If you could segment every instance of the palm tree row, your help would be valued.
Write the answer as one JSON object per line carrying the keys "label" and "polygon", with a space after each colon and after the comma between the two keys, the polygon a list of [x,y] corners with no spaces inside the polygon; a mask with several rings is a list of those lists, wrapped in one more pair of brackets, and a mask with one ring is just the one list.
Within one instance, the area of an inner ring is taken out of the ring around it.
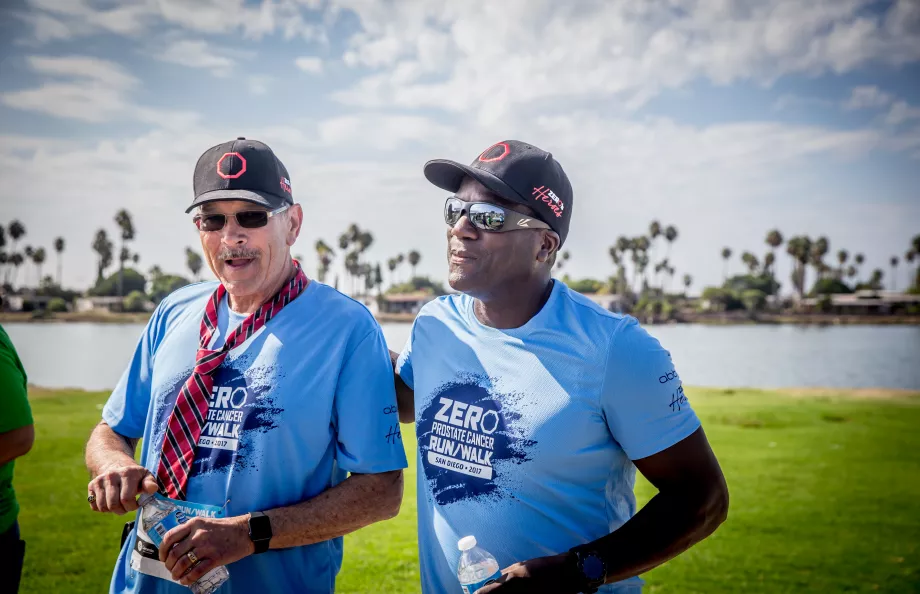
{"label": "palm tree row", "polygon": [[[666,292],[669,288],[676,270],[669,262],[671,246],[678,236],[678,229],[672,225],[664,227],[657,221],[652,221],[649,228],[649,234],[631,238],[624,236],[618,237],[616,243],[609,248],[608,252],[617,270],[611,288],[614,292],[640,294],[649,289],[654,289],[662,293]],[[659,237],[666,242],[666,249],[663,259],[657,260]],[[647,277],[648,266],[654,262],[654,274],[650,283]],[[630,279],[627,272],[627,263],[632,265],[632,278]],[[688,287],[688,277],[685,276],[684,281]]]}
{"label": "palm tree row", "polygon": [[[858,287],[880,289],[884,273],[881,269],[875,269],[867,281],[863,279],[861,269],[865,261],[864,253],[856,253],[851,257],[850,252],[844,249],[838,250],[836,254],[836,267],[826,260],[830,250],[830,241],[824,236],[813,239],[805,235],[791,237],[785,243],[786,251],[792,262],[791,282],[799,297],[804,297],[808,286],[808,272],[810,267],[814,272],[815,282],[831,279],[841,283],[848,278]],[[762,264],[756,255],[746,251],[742,253],[741,260],[751,275],[765,274],[775,280],[776,250],[784,244],[784,238],[780,231],[775,229],[768,232],[765,241],[770,250],[764,255]],[[912,263],[916,260],[920,261],[920,235],[913,238],[909,249],[904,256],[905,262]],[[723,281],[729,277],[728,267],[733,252],[731,248],[725,246],[720,253],[724,262],[723,271]],[[890,290],[897,290],[897,268],[900,260],[898,256],[892,256],[889,261],[892,269]],[[915,273],[916,279],[911,283],[920,286],[920,268]]]}
{"label": "palm tree row", "polygon": [[[10,287],[18,282],[19,269],[22,265],[31,263],[35,270],[35,286],[45,283],[54,283],[54,280],[42,275],[42,269],[47,257],[47,250],[43,247],[24,246],[22,252],[18,252],[18,243],[26,234],[26,228],[20,220],[13,220],[6,229],[0,225],[0,270],[3,285]],[[58,237],[53,242],[58,261],[57,284],[60,285],[62,274],[62,256],[65,246],[64,238]],[[7,234],[11,240],[9,252],[7,250]],[[24,283],[29,282],[27,268]]]}

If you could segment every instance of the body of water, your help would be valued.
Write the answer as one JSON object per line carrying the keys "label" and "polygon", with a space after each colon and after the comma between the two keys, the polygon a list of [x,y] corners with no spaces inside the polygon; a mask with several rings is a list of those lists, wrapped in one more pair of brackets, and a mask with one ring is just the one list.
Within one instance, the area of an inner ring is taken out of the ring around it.
{"label": "body of water", "polygon": [[[648,330],[670,351],[683,381],[688,385],[703,386],[771,388],[778,387],[866,387],[920,389],[920,326],[833,326],[827,327],[778,325],[714,326],[691,325],[648,326]],[[57,323],[18,324],[3,325],[16,346],[32,384],[48,387],[73,387],[91,390],[105,390],[113,387],[130,360],[144,325],[134,324],[119,325],[109,324]],[[410,324],[384,324],[383,328],[390,348],[400,351],[411,329]]]}

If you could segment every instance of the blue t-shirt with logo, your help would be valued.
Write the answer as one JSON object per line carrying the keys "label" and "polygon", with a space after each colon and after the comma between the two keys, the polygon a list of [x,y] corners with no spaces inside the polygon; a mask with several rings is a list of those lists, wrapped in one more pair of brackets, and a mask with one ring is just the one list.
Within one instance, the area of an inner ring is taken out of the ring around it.
{"label": "blue t-shirt with logo", "polygon": [[[312,280],[302,293],[253,336],[230,353],[215,374],[210,405],[187,487],[187,502],[222,508],[226,517],[296,504],[314,497],[346,479],[348,473],[379,473],[407,467],[395,406],[392,365],[382,331],[365,307],[325,285]],[[140,461],[155,475],[165,428],[180,389],[193,370],[204,306],[217,287],[216,281],[189,286],[171,294],[158,306],[141,337],[130,365],[103,409],[103,419],[116,432],[130,438],[144,437]],[[332,593],[342,559],[342,538],[310,545],[274,550],[229,564],[230,578],[219,593],[284,592]],[[110,592],[187,594],[187,588],[133,570],[129,564],[136,537],[133,533],[118,556]],[[218,348],[246,316],[230,311],[225,297],[218,309],[218,330],[210,347]]]}
{"label": "blue t-shirt with logo", "polygon": [[[500,330],[483,325],[473,313],[473,299],[464,295],[444,296],[423,307],[396,367],[401,378],[414,389],[418,456],[418,524],[422,590],[427,594],[459,594],[457,541],[474,534],[480,546],[494,555],[502,568],[527,559],[562,553],[611,533],[636,513],[634,461],[658,453],[691,435],[701,425],[688,403],[668,352],[631,317],[610,313],[556,280],[550,296],[542,310],[521,328]],[[639,592],[643,581],[637,577],[601,588],[604,593]]]}

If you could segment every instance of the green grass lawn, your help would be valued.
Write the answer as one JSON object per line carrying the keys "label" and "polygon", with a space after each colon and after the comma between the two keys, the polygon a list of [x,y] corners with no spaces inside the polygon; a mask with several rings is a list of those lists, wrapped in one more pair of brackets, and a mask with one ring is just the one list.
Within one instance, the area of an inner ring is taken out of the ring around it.
{"label": "green grass lawn", "polygon": [[[841,394],[793,396],[773,392],[690,389],[689,394],[725,471],[731,493],[730,518],[712,538],[645,576],[649,593],[784,592],[920,592],[920,394],[891,398],[857,399]],[[106,592],[124,518],[90,513],[85,501],[87,477],[82,458],[83,443],[99,417],[104,393],[34,391],[31,397],[37,430],[35,448],[16,465],[15,486],[23,508],[20,520],[28,544],[22,592]],[[367,528],[346,538],[346,553],[337,591],[343,593],[418,592],[414,455],[410,455],[405,501],[399,518]],[[640,505],[654,493],[641,479],[637,488]],[[406,430],[406,448],[414,448],[414,440]]]}

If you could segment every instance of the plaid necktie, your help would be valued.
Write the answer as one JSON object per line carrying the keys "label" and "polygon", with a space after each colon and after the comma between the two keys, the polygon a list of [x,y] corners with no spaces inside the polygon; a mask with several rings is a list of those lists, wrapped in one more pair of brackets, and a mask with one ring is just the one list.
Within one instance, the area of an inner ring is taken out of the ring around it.
{"label": "plaid necktie", "polygon": [[276,295],[243,321],[226,339],[222,348],[212,351],[208,347],[218,322],[218,306],[227,291],[222,284],[218,287],[207,304],[200,328],[200,338],[195,367],[190,377],[182,387],[168,421],[156,476],[160,492],[174,499],[184,500],[186,487],[199,438],[205,424],[214,380],[213,375],[232,349],[242,344],[266,324],[284,307],[302,293],[308,279],[295,259],[296,274]]}

